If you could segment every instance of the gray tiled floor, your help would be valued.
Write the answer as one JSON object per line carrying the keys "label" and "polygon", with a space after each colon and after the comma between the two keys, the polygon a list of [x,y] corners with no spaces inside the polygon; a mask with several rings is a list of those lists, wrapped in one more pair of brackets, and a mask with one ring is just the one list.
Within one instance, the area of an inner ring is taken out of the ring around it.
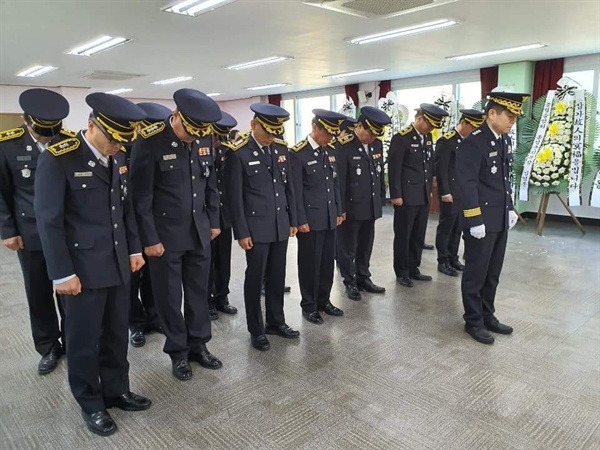
{"label": "gray tiled floor", "polygon": [[[288,323],[303,332],[299,343],[272,338],[272,351],[262,354],[250,348],[244,313],[214,322],[211,350],[224,361],[225,367],[214,373],[194,365],[194,380],[182,384],[171,377],[169,360],[162,352],[162,336],[150,334],[146,347],[130,351],[132,389],[154,399],[151,410],[139,413],[112,412],[121,430],[109,439],[95,436],[86,431],[67,386],[64,360],[53,374],[42,378],[36,374],[37,357],[32,348],[25,300],[16,257],[6,250],[0,250],[0,448],[81,448],[334,449],[599,449],[600,443],[600,228],[590,226],[584,237],[570,224],[547,224],[545,237],[535,237],[532,221],[512,231],[497,300],[498,318],[516,327],[513,336],[499,336],[492,347],[473,342],[462,330],[460,280],[437,274],[434,252],[424,252],[422,272],[434,275],[433,283],[419,283],[411,291],[397,285],[391,267],[392,217],[389,212],[377,223],[376,244],[372,262],[373,280],[389,289],[384,296],[368,295],[358,304],[345,299],[338,275],[331,300],[346,311],[344,319],[325,316],[326,324],[314,326],[301,319],[295,262],[296,244],[293,240],[289,250],[288,281],[294,291],[285,298]],[[244,260],[240,249],[235,249],[231,301],[243,310],[241,295]],[[437,219],[431,218],[427,241],[433,243]]]}

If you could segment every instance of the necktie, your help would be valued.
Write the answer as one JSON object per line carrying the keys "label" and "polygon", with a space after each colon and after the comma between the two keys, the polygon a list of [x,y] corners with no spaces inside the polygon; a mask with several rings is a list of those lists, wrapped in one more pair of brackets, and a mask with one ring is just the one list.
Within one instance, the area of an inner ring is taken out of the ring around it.
{"label": "necktie", "polygon": [[271,153],[269,146],[264,146],[260,148],[262,149],[262,150],[265,155],[270,155]]}
{"label": "necktie", "polygon": [[109,161],[107,156],[101,155],[98,159],[99,162],[103,167],[108,168],[109,164],[108,163]]}

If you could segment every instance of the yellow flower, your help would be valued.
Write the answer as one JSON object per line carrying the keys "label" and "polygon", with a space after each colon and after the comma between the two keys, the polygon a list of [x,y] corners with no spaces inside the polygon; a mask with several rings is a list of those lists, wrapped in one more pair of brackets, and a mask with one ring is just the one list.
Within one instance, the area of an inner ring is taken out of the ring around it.
{"label": "yellow flower", "polygon": [[560,125],[556,122],[552,122],[548,128],[548,132],[550,136],[551,137],[555,137],[560,130],[561,129]]}
{"label": "yellow flower", "polygon": [[430,133],[432,134],[432,138],[433,142],[437,142],[437,141],[441,136],[442,134],[440,129],[435,129]]}
{"label": "yellow flower", "polygon": [[561,101],[555,105],[555,112],[560,115],[564,114],[565,113],[567,109],[567,105],[565,102]]}
{"label": "yellow flower", "polygon": [[545,146],[540,150],[536,156],[536,161],[539,163],[543,163],[548,162],[552,160],[554,156],[554,153],[551,147],[547,146]]}

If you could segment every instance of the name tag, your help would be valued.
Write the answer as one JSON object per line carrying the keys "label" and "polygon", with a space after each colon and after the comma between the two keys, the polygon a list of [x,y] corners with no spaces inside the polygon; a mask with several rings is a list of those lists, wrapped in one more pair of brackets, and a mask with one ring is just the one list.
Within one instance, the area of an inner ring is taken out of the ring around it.
{"label": "name tag", "polygon": [[490,152],[488,156],[490,157],[494,157],[498,155],[497,151],[493,151],[495,152]]}
{"label": "name tag", "polygon": [[128,169],[127,166],[120,166],[119,169],[119,174],[124,174],[128,173]]}
{"label": "name tag", "polygon": [[420,147],[420,144],[412,143],[411,146],[412,147],[416,148]]}
{"label": "name tag", "polygon": [[198,155],[201,156],[206,156],[210,155],[210,148],[208,147],[202,147],[198,149]]}
{"label": "name tag", "polygon": [[32,159],[32,157],[30,156],[17,156],[17,161],[31,161]]}
{"label": "name tag", "polygon": [[252,161],[248,162],[248,165],[251,166],[260,164],[260,161]]}
{"label": "name tag", "polygon": [[74,177],[91,177],[93,176],[93,172],[89,171],[90,172],[74,172]]}
{"label": "name tag", "polygon": [[359,156],[355,156],[354,155],[353,160],[360,160],[363,159]]}
{"label": "name tag", "polygon": [[177,154],[166,154],[168,155],[163,155],[163,160],[167,161],[170,160],[175,160],[177,158]]}
{"label": "name tag", "polygon": [[317,161],[315,160],[311,161],[310,160],[307,164],[308,166],[312,165],[317,164]]}

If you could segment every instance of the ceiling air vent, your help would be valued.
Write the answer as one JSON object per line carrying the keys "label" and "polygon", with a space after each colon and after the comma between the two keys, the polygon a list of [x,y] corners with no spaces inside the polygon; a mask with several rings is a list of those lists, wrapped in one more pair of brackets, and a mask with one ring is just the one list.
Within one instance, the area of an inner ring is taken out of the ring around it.
{"label": "ceiling air vent", "polygon": [[128,73],[124,72],[114,71],[105,71],[99,70],[88,73],[81,76],[81,78],[92,80],[115,81],[120,81],[147,76],[148,75],[142,74]]}
{"label": "ceiling air vent", "polygon": [[458,0],[303,0],[303,3],[342,13],[365,18],[383,19],[392,17],[434,7],[457,1]]}

